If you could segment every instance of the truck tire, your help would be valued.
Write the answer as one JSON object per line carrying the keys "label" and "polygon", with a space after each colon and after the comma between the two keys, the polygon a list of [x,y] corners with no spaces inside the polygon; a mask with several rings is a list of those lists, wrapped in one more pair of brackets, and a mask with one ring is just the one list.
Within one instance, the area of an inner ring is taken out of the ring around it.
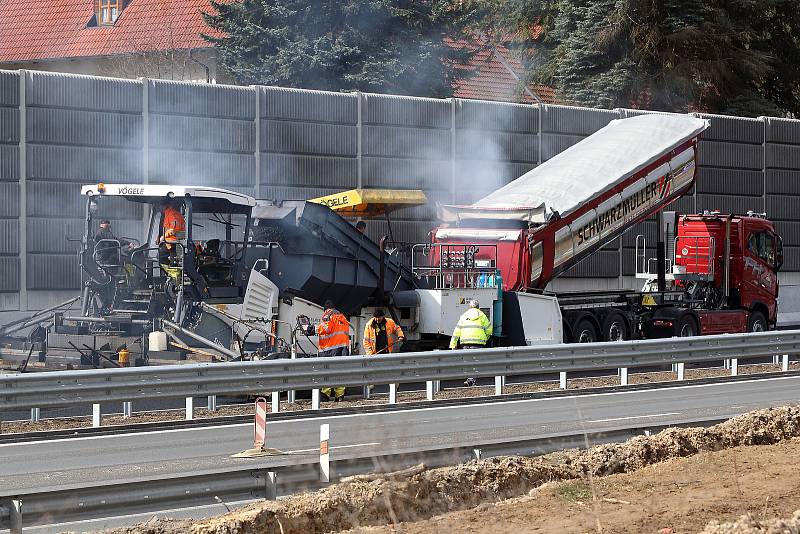
{"label": "truck tire", "polygon": [[598,341],[599,336],[595,325],[588,319],[584,318],[579,321],[573,329],[573,337],[572,339],[574,343],[589,343]]}
{"label": "truck tire", "polygon": [[699,334],[699,330],[696,322],[694,318],[690,315],[686,314],[681,316],[676,326],[676,333],[677,337],[690,337],[695,336]]}
{"label": "truck tire", "polygon": [[768,325],[765,317],[763,313],[759,311],[754,311],[749,314],[747,328],[747,332],[762,332],[768,330]]}
{"label": "truck tire", "polygon": [[601,338],[604,341],[620,341],[629,339],[627,323],[622,315],[618,313],[611,313],[606,318],[603,323]]}

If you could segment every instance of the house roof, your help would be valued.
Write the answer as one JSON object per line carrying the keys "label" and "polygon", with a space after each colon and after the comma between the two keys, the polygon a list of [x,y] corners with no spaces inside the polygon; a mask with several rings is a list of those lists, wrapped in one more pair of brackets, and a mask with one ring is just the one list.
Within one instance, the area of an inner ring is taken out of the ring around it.
{"label": "house roof", "polygon": [[44,3],[33,0],[0,0],[0,63],[7,63],[53,59],[102,56],[150,52],[164,50],[206,48],[212,45],[201,37],[201,33],[216,35],[202,20],[201,11],[210,11],[209,0],[131,0],[113,26],[87,26],[94,14],[96,0],[62,0]]}
{"label": "house roof", "polygon": [[477,50],[468,63],[456,67],[464,74],[454,84],[454,96],[460,98],[477,99],[510,102],[534,103],[538,100],[544,103],[558,103],[553,88],[539,85],[529,85],[525,88],[521,87],[520,80],[524,78],[524,68],[520,60],[507,48],[501,45],[480,48],[465,41],[458,41],[450,46],[466,47]]}

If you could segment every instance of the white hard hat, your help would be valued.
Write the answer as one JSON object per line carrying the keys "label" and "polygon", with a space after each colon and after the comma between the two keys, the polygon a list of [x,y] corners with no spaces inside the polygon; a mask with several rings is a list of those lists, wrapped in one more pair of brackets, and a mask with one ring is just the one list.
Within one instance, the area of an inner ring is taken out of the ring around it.
{"label": "white hard hat", "polygon": [[473,299],[469,301],[469,304],[470,308],[479,308],[480,306],[478,300],[474,299]]}

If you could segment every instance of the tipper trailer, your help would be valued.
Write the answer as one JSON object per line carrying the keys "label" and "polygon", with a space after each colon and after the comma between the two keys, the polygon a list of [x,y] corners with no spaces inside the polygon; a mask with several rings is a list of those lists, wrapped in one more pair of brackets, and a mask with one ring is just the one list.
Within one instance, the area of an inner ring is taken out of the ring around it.
{"label": "tipper trailer", "polygon": [[[433,232],[434,243],[474,247],[476,261],[490,262],[496,248],[497,264],[506,291],[548,294],[558,298],[562,316],[565,342],[613,341],[623,339],[680,336],[766,330],[775,326],[777,316],[778,272],[783,261],[781,238],[764,215],[724,215],[716,212],[664,217],[663,210],[691,189],[696,175],[697,141],[709,122],[692,116],[655,114],[617,120],[509,184],[470,206],[439,205],[439,216],[446,224]],[[647,279],[643,291],[618,290],[574,293],[551,293],[543,291],[549,282],[654,213],[659,215],[656,258],[648,258],[644,237],[637,236],[637,277]]]}

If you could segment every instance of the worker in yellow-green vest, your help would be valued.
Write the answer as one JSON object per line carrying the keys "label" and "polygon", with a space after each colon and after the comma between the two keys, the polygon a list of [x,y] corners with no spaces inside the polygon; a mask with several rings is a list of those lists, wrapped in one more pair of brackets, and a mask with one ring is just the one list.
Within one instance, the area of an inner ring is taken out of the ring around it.
{"label": "worker in yellow-green vest", "polygon": [[[481,311],[477,300],[470,300],[469,305],[469,309],[461,315],[452,335],[450,345],[450,349],[456,349],[459,345],[464,349],[468,349],[485,348],[489,339],[493,332],[493,327],[487,316]],[[465,381],[465,385],[472,386],[476,383],[475,378],[470,377]]]}

